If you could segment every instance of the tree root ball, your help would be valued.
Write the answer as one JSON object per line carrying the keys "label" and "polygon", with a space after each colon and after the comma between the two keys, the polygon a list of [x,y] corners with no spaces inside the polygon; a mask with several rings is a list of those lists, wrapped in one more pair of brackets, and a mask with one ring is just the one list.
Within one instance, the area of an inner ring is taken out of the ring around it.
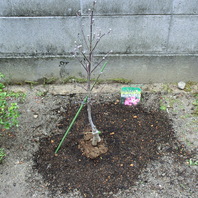
{"label": "tree root ball", "polygon": [[94,159],[102,155],[103,154],[107,153],[108,149],[103,139],[101,139],[101,143],[100,141],[97,146],[93,146],[92,143],[92,134],[90,133],[85,133],[84,137],[79,142],[78,148],[81,150],[82,154],[86,156],[87,158]]}

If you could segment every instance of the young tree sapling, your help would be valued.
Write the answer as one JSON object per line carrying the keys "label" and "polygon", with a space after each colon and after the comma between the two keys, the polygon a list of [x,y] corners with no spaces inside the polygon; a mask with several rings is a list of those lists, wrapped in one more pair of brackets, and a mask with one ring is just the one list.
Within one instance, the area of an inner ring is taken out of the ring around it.
{"label": "young tree sapling", "polygon": [[[81,27],[81,34],[82,38],[78,40],[80,41],[79,42],[75,41],[75,44],[74,55],[80,63],[86,72],[87,80],[87,84],[86,89],[88,98],[87,101],[87,108],[88,118],[92,131],[93,136],[92,141],[92,145],[95,146],[101,141],[101,139],[99,135],[99,131],[95,125],[92,118],[91,102],[92,90],[96,83],[103,70],[106,65],[106,63],[104,64],[102,70],[101,68],[101,72],[96,80],[92,86],[91,82],[91,78],[93,73],[104,61],[108,55],[111,51],[105,54],[99,61],[95,62],[94,59],[94,53],[99,43],[103,37],[111,32],[111,28],[107,33],[101,33],[101,30],[97,30],[97,32],[94,32],[94,9],[96,2],[95,0],[91,9],[89,9],[90,14],[89,15],[89,21],[90,19],[89,26],[89,33],[86,37],[85,35],[84,26],[82,23],[80,23]],[[81,20],[81,13],[79,12],[78,11],[77,15]]]}

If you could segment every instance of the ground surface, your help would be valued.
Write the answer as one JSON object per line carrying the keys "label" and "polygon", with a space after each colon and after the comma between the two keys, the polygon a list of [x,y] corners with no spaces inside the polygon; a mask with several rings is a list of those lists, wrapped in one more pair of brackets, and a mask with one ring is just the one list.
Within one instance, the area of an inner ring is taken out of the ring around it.
{"label": "ground surface", "polygon": [[[96,103],[93,108],[93,116],[95,123],[102,132],[102,136],[108,148],[108,152],[93,160],[85,157],[78,148],[79,140],[83,138],[83,132],[87,132],[87,124],[86,109],[84,108],[66,140],[55,157],[54,151],[73,117],[84,95],[75,93],[79,92],[73,84],[63,88],[59,86],[13,87],[11,89],[27,92],[27,99],[19,103],[21,115],[19,128],[4,132],[0,139],[0,146],[5,148],[7,155],[0,167],[0,197],[19,198],[36,197],[40,198],[63,197],[117,197],[121,198],[140,197],[198,197],[197,184],[198,170],[197,166],[190,166],[189,161],[196,162],[198,145],[197,134],[197,116],[193,115],[195,98],[194,93],[197,89],[197,85],[193,85],[191,92],[181,91],[174,85],[161,85],[139,85],[143,90],[143,99],[140,105],[134,108],[119,105],[119,92],[121,85],[106,85],[106,87],[98,88],[102,93],[95,92],[94,97]],[[166,111],[159,111],[160,107]]]}

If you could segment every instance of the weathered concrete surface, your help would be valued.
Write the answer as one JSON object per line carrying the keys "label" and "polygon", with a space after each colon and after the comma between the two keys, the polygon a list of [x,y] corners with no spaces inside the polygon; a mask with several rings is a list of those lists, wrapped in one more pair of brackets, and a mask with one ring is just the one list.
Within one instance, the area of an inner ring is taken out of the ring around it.
{"label": "weathered concrete surface", "polygon": [[173,0],[173,13],[176,14],[198,14],[198,0]]}
{"label": "weathered concrete surface", "polygon": [[73,50],[74,46],[74,42],[77,38],[77,33],[80,31],[78,27],[78,22],[75,17],[63,18],[65,17],[54,17],[50,18],[40,17],[21,17],[19,18],[15,17],[10,18],[0,18],[0,47],[1,45],[0,51],[2,56],[6,57],[6,55],[13,55],[14,57],[18,55],[19,57],[23,56],[43,54],[52,54],[56,55],[59,54],[63,54],[66,52]]}
{"label": "weathered concrete surface", "polygon": [[[126,78],[138,83],[155,82],[171,82],[183,80],[198,81],[198,38],[197,34],[198,30],[198,0],[150,0],[146,1],[142,0],[117,1],[109,0],[98,0],[96,8],[95,29],[100,29],[106,33],[111,27],[112,33],[103,38],[96,51],[96,57],[113,50],[113,52],[108,59],[108,66],[102,78]],[[79,39],[78,34],[80,31],[79,25],[80,21],[74,14],[80,9],[83,15],[82,22],[87,28],[88,22],[87,11],[91,4],[92,0],[77,0],[73,1],[53,0],[17,0],[13,1],[9,0],[2,0],[0,3],[0,71],[6,74],[10,80],[22,81],[23,80],[37,80],[45,77],[64,78],[75,75],[81,77],[85,77],[80,64],[72,58],[71,54],[74,48],[74,41]],[[59,66],[61,61],[70,62]],[[88,33],[88,27],[85,31],[86,36]]]}
{"label": "weathered concrete surface", "polygon": [[[112,33],[103,38],[98,48],[98,52],[106,53],[112,49],[114,53],[119,54],[142,53],[140,54],[155,53],[184,53],[188,54],[193,53],[198,53],[198,38],[197,34],[198,30],[198,15],[194,16],[174,16],[171,20],[171,16],[159,15],[148,15],[140,16],[134,15],[136,16],[108,17],[96,17],[96,24],[103,30],[107,32],[110,27],[112,29]],[[36,56],[40,54],[51,55],[68,55],[74,50],[74,43],[77,39],[78,33],[80,30],[78,25],[79,21],[74,17],[56,17],[48,18],[38,17],[30,18],[22,17],[20,18],[0,18],[0,25],[1,34],[0,41],[0,57],[5,57],[9,55],[16,56],[26,56],[31,55]],[[83,24],[88,24],[88,18],[83,18]],[[87,35],[89,33],[85,31]]]}
{"label": "weathered concrete surface", "polygon": [[[22,17],[20,18],[3,18],[0,20],[1,34],[0,40],[1,46],[1,56],[8,54],[20,54],[29,55],[46,54],[50,55],[67,54],[72,52],[74,48],[74,43],[77,39],[78,32],[80,31],[76,17],[70,17],[64,18],[60,17],[44,18],[37,17],[31,18]],[[162,15],[154,16],[135,16],[113,17],[96,17],[96,24],[106,33],[111,27],[112,33],[102,39],[100,45],[97,50],[99,52],[106,53],[112,49],[114,53],[118,53],[122,54],[127,53],[133,53],[162,52],[166,49],[170,16],[160,16]],[[83,18],[83,24],[88,25],[88,18]],[[84,34],[88,35],[87,30]],[[156,24],[160,24],[157,27]]]}
{"label": "weathered concrete surface", "polygon": [[[165,0],[167,1],[161,0],[146,0],[148,1],[142,0],[132,0],[124,1],[106,0],[98,0],[97,2],[96,13],[99,15],[116,15],[135,14],[171,14],[172,0]],[[87,13],[87,11],[93,1],[94,0],[84,0],[83,3],[83,13]]]}
{"label": "weathered concrete surface", "polygon": [[191,54],[189,53],[196,54],[194,53],[198,54],[198,15],[192,15],[187,17],[183,15],[184,16],[174,16],[171,23],[170,28],[169,45],[167,50],[170,52]]}
{"label": "weathered concrete surface", "polygon": [[[97,0],[96,15],[115,15],[138,14],[194,14],[198,14],[197,0],[146,0],[148,1],[142,0],[130,0],[126,1],[122,0],[118,1],[112,0]],[[78,10],[82,10],[82,14],[87,14],[87,11],[91,4],[92,4],[93,0],[46,0],[13,0],[15,1],[7,0],[0,0],[0,16],[75,16]]]}
{"label": "weathered concrete surface", "polygon": [[[114,55],[109,57],[107,61],[108,63],[102,76],[101,75],[101,79],[107,79],[107,80],[124,78],[130,80],[134,83],[143,83],[166,82],[193,81],[198,81],[198,68],[197,64],[198,60],[198,56],[154,56],[149,55],[147,56],[138,55],[134,56],[130,55]],[[69,77],[74,76],[85,79],[86,77],[84,69],[80,66],[79,62],[70,57],[63,58],[45,58],[5,59],[0,59],[1,69],[8,79],[13,82],[28,81],[35,81],[43,78],[44,77],[50,79],[59,79],[59,81],[63,81]],[[94,77],[96,77],[99,72],[97,70]]]}
{"label": "weathered concrete surface", "polygon": [[77,11],[80,10],[80,1],[78,0],[66,0],[68,1],[62,0],[13,0],[1,0],[0,3],[0,16],[51,16],[75,16]]}

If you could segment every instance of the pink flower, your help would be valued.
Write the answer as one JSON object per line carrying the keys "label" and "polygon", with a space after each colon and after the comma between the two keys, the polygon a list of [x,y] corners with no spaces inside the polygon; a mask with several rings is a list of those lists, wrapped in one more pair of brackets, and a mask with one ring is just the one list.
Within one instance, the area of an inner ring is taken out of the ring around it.
{"label": "pink flower", "polygon": [[137,105],[140,100],[134,97],[128,97],[130,98],[126,98],[124,104],[127,105],[132,106],[133,105]]}
{"label": "pink flower", "polygon": [[127,105],[131,106],[133,104],[130,102],[130,98],[126,98],[124,104]]}

